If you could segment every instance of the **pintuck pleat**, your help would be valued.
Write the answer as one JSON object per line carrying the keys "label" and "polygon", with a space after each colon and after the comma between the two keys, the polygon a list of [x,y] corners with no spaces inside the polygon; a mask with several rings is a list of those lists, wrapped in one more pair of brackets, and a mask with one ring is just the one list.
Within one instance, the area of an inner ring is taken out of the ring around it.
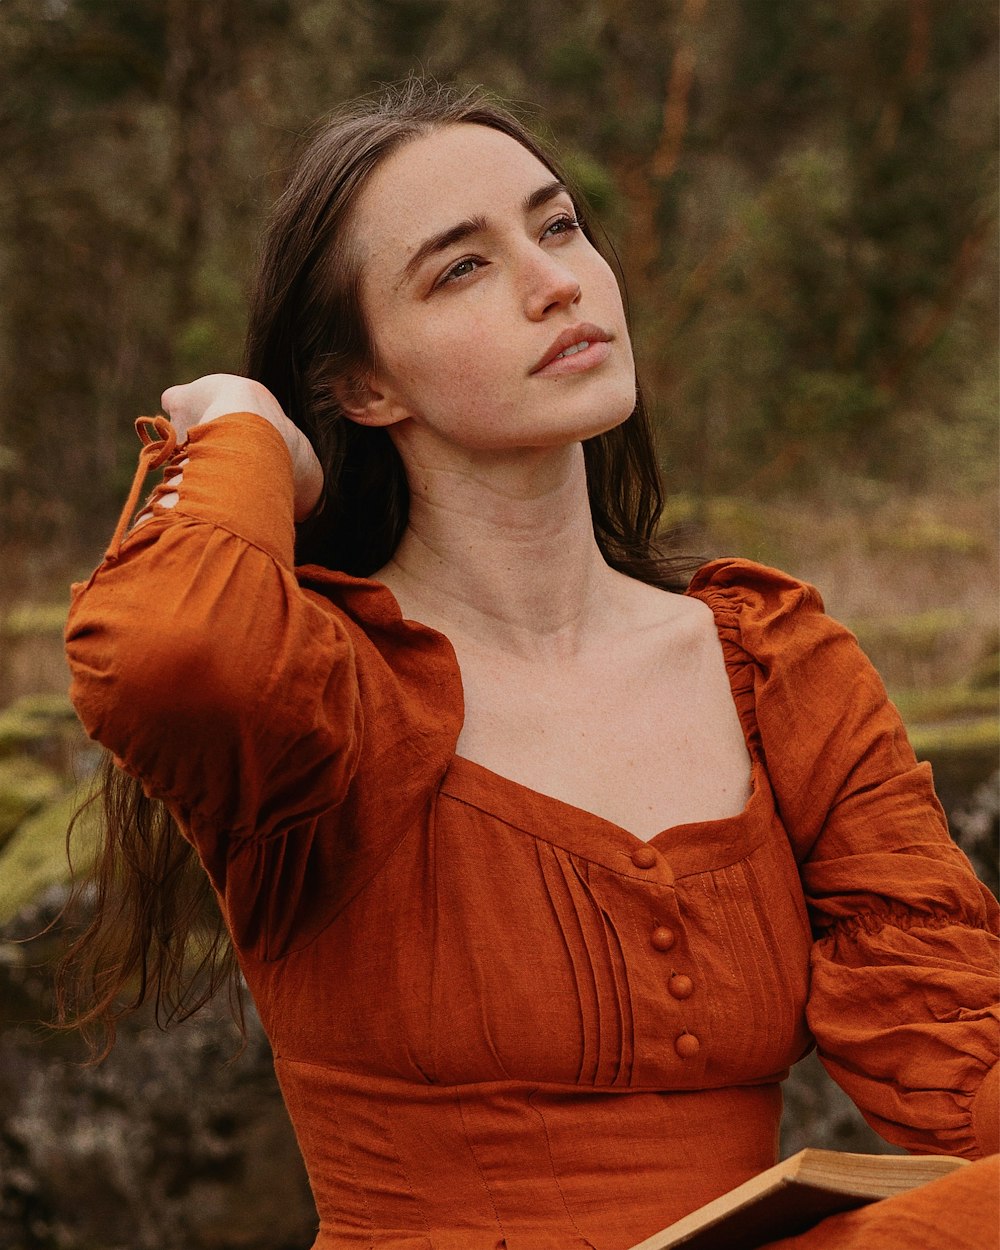
{"label": "pintuck pleat", "polygon": [[613,968],[611,964],[604,918],[581,874],[569,856],[556,851],[556,858],[567,885],[567,892],[574,908],[581,937],[581,962],[585,961],[594,986],[595,1009],[589,1020],[584,1016],[584,1029],[594,1039],[587,1048],[593,1057],[592,1068],[582,1074],[587,1084],[609,1084],[612,1073],[619,1066],[622,1041],[622,1022]]}
{"label": "pintuck pleat", "polygon": [[556,848],[536,842],[536,850],[544,884],[553,906],[560,935],[565,947],[572,972],[573,1000],[571,1014],[578,1027],[579,1060],[575,1080],[582,1085],[594,1084],[600,1067],[600,1035],[603,1016],[599,980],[592,953],[593,943],[587,939],[591,929],[586,912],[581,910],[571,883],[575,878],[567,871],[563,856]]}

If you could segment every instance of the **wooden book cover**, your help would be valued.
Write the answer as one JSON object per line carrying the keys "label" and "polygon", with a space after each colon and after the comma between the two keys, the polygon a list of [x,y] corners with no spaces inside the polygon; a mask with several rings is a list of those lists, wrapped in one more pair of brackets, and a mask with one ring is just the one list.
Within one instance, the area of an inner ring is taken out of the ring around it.
{"label": "wooden book cover", "polygon": [[806,1148],[631,1248],[634,1250],[751,1250],[767,1242],[803,1232],[830,1215],[906,1191],[936,1179],[967,1163],[964,1159],[938,1155],[912,1156],[872,1155]]}

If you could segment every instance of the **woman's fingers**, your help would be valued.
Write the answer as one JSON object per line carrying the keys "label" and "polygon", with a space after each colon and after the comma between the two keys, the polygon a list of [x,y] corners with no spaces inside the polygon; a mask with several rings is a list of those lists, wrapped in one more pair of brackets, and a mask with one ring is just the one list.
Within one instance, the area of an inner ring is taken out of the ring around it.
{"label": "woman's fingers", "polygon": [[213,374],[201,377],[192,382],[173,386],[164,391],[161,400],[164,411],[178,430],[186,433],[191,426],[236,411],[254,412],[273,422],[285,419],[282,410],[270,392],[259,383],[239,375]]}
{"label": "woman's fingers", "polygon": [[323,487],[323,471],[310,443],[298,428],[289,420],[272,394],[262,384],[238,375],[214,374],[204,376],[192,382],[170,387],[161,395],[161,407],[178,432],[178,441],[183,442],[192,427],[235,412],[252,412],[270,422],[283,437],[292,461],[295,485],[295,520],[302,521],[312,512],[318,501]]}

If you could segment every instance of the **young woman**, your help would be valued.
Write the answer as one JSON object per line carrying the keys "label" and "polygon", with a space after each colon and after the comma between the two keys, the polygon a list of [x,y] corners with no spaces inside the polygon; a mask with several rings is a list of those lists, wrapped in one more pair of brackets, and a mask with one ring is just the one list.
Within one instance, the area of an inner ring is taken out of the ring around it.
{"label": "young woman", "polygon": [[[217,374],[167,391],[122,521],[102,566],[75,591],[68,635],[74,700],[86,727],[115,758],[95,921],[82,946],[99,1017],[112,1020],[119,991],[174,992],[179,951],[192,915],[183,857],[197,850],[266,1030],[321,1213],[318,1247],[378,1246],[396,1250],[622,1250],[775,1162],[781,1079],[812,1044],[877,1129],[908,1148],[977,1157],[997,1149],[996,906],[949,838],[925,766],[916,763],[881,685],[848,633],[823,615],[816,592],[780,573],[734,559],[703,566],[685,590],[653,545],[660,500],[619,289],[556,165],[514,119],[482,98],[415,86],[337,117],[307,151],[274,215],[252,311],[245,378]],[[989,1246],[994,1195],[980,1163],[919,1194],[828,1221],[795,1244],[805,1247],[921,1245],[913,1221],[962,1203],[966,1232],[948,1222],[949,1246]],[[162,465],[165,477],[126,538],[146,468]]]}

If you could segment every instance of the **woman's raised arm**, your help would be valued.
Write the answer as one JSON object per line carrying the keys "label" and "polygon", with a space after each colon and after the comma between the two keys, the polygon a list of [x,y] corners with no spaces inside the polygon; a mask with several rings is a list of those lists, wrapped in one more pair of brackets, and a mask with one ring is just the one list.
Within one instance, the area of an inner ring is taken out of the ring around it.
{"label": "woman's raised arm", "polygon": [[[123,769],[140,779],[147,794],[168,803],[220,888],[233,842],[277,836],[341,801],[355,767],[362,730],[352,643],[337,616],[296,582],[293,570],[294,520],[314,505],[323,478],[308,443],[263,388],[244,379],[218,375],[166,392],[163,400],[185,441],[163,462],[164,476],[140,524],[110,550],[88,582],[74,586],[67,635],[74,704],[89,734],[109,749]],[[160,424],[169,437],[160,454],[166,456],[174,432]]]}

